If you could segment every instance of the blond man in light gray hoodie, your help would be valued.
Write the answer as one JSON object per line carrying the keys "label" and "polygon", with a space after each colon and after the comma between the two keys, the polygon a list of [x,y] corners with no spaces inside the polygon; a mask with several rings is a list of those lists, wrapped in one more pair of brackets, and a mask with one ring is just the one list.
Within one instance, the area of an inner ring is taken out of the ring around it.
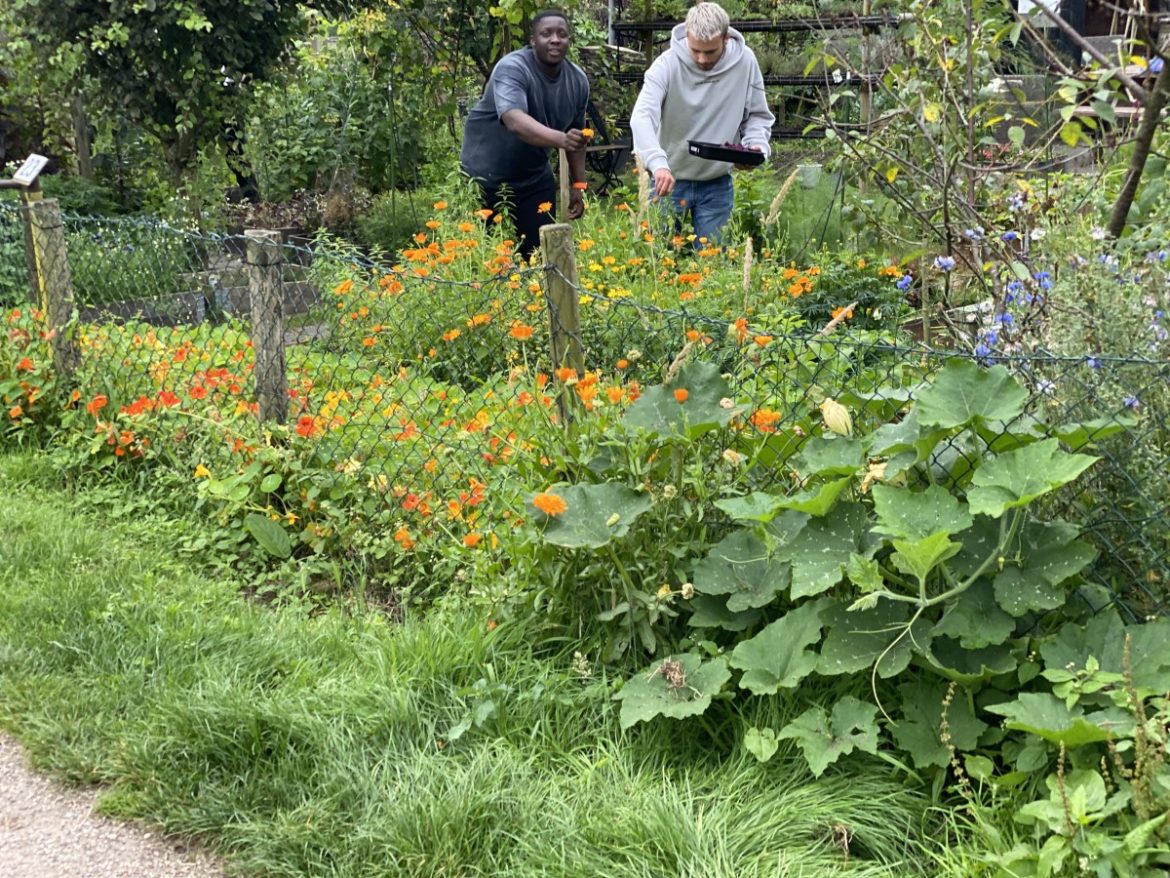
{"label": "blond man in light gray hoodie", "polygon": [[670,196],[678,216],[690,213],[697,241],[718,242],[733,210],[734,194],[730,172],[734,164],[690,155],[688,140],[718,144],[735,143],[769,156],[771,130],[775,119],[767,104],[762,74],[757,59],[739,32],[732,28],[726,11],[715,2],[699,2],[689,10],[684,23],[673,28],[670,48],[651,63],[631,115],[633,146],[652,179],[654,193],[660,197]]}

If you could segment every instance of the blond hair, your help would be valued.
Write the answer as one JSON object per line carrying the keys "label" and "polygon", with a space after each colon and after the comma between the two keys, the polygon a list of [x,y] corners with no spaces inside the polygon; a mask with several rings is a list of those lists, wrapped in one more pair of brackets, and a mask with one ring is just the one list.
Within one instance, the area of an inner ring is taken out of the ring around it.
{"label": "blond hair", "polygon": [[727,36],[730,25],[730,20],[728,14],[719,4],[712,2],[698,2],[688,12],[685,19],[686,32],[696,40],[705,41]]}

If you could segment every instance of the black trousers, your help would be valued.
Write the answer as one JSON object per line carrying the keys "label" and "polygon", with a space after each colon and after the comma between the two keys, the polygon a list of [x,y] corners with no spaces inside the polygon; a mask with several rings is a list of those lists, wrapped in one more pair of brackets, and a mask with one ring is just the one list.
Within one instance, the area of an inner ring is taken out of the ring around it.
{"label": "black trousers", "polygon": [[[557,186],[551,171],[547,175],[535,180],[512,184],[506,183],[493,187],[481,183],[484,206],[497,212],[506,211],[514,223],[517,235],[519,257],[526,261],[539,245],[539,231],[541,227],[555,221]],[[541,205],[548,205],[548,210],[541,211]]]}

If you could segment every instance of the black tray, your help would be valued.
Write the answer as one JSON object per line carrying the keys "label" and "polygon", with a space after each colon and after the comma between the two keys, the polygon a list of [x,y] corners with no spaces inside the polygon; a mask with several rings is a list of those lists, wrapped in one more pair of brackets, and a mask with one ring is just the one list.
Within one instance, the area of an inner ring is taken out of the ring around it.
{"label": "black tray", "polygon": [[706,159],[742,165],[756,166],[762,164],[765,160],[764,153],[753,150],[736,150],[718,144],[688,140],[690,154]]}

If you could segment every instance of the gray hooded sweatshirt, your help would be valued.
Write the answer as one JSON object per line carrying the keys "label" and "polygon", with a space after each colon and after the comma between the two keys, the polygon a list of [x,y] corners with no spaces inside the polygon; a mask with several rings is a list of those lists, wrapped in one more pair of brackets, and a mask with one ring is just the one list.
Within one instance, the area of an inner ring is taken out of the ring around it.
{"label": "gray hooded sweatshirt", "polygon": [[762,74],[756,58],[738,31],[731,27],[723,54],[712,70],[703,72],[693,61],[687,44],[685,24],[673,27],[670,49],[659,56],[645,73],[643,85],[631,115],[633,147],[650,173],[667,167],[678,180],[711,180],[728,173],[733,165],[690,155],[688,141],[693,140],[717,144],[734,143],[760,148],[766,156],[770,154],[770,138],[774,117],[767,104]]}

